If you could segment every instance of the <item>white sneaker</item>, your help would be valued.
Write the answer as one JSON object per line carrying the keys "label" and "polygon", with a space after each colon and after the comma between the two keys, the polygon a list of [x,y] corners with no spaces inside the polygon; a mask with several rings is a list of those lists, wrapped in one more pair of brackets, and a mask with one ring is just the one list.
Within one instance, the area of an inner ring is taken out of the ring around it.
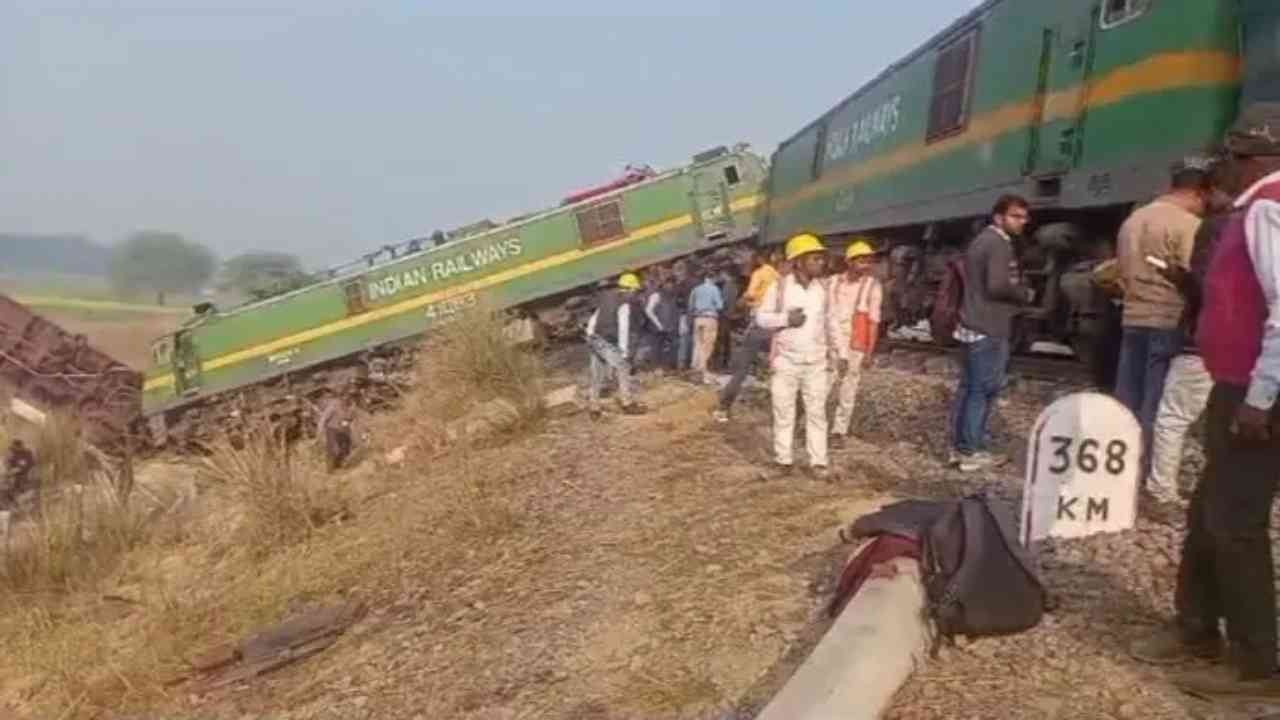
{"label": "white sneaker", "polygon": [[958,469],[964,472],[974,472],[988,468],[998,468],[1007,463],[1008,459],[1002,456],[993,454],[985,451],[981,451],[965,456],[961,456],[958,463]]}
{"label": "white sneaker", "polygon": [[712,414],[713,420],[718,423],[727,423],[731,420],[728,412],[722,409],[715,409]]}

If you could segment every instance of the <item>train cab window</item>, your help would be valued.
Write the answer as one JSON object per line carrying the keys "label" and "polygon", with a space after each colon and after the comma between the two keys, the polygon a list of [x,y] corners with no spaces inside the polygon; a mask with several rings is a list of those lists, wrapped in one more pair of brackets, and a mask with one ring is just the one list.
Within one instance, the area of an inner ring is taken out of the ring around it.
{"label": "train cab window", "polygon": [[935,66],[933,90],[928,127],[927,140],[932,141],[953,135],[963,130],[967,123],[970,100],[977,33],[976,29],[940,50]]}
{"label": "train cab window", "polygon": [[154,342],[151,348],[153,364],[159,366],[169,365],[172,360],[174,344],[172,337],[164,337]]}
{"label": "train cab window", "polygon": [[365,312],[367,310],[361,285],[361,281],[357,280],[353,280],[344,284],[344,292],[347,308],[348,315],[353,315]]}
{"label": "train cab window", "polygon": [[576,212],[576,219],[580,236],[584,245],[590,246],[604,243],[623,237],[625,233],[620,200],[608,201]]}
{"label": "train cab window", "polygon": [[1102,10],[1101,23],[1102,29],[1109,29],[1128,22],[1137,18],[1146,12],[1150,6],[1150,0],[1105,0]]}
{"label": "train cab window", "polygon": [[731,187],[737,185],[740,181],[739,171],[735,165],[731,165],[724,168],[724,176],[727,185]]}

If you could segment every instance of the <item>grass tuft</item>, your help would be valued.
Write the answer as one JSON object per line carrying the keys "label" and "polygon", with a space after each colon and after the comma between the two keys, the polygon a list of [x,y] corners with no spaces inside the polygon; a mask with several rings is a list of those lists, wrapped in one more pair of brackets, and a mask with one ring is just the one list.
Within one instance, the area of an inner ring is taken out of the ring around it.
{"label": "grass tuft", "polygon": [[91,586],[112,571],[128,551],[149,539],[144,515],[117,495],[109,477],[83,441],[81,427],[75,420],[54,414],[44,425],[22,433],[11,427],[0,440],[7,451],[10,436],[26,435],[37,462],[33,476],[38,485],[34,500],[20,504],[21,511],[11,516],[8,536],[0,533],[0,594],[24,597],[35,594],[66,593]]}
{"label": "grass tuft", "polygon": [[238,443],[226,437],[215,443],[202,463],[201,476],[209,484],[224,489],[243,510],[245,520],[238,528],[240,535],[237,540],[265,552],[277,547],[292,545],[308,539],[320,528],[351,515],[349,499],[341,484],[326,473],[317,455],[300,444],[291,448],[280,438],[272,433],[264,422],[249,430]]}

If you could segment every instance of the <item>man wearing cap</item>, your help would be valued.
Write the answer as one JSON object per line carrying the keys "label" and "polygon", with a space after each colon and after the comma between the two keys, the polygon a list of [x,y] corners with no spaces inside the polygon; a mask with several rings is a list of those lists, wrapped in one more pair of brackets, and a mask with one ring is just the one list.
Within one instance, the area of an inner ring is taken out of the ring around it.
{"label": "man wearing cap", "polygon": [[837,405],[831,430],[831,445],[842,448],[851,425],[862,368],[869,367],[879,332],[883,299],[882,284],[872,271],[879,255],[867,238],[855,238],[846,251],[847,272],[831,279],[829,286],[828,312],[829,335],[832,340],[830,372],[831,387],[837,394]]}
{"label": "man wearing cap", "polygon": [[[1171,266],[1186,270],[1189,266],[1195,237],[1205,211],[1210,186],[1207,162],[1192,160],[1177,164],[1173,170],[1171,190],[1133,212],[1120,228],[1117,251],[1123,295],[1123,331],[1116,383],[1116,397],[1136,415],[1143,431],[1144,447],[1144,471],[1149,464],[1149,451],[1154,422],[1170,363],[1182,348],[1181,321],[1186,302],[1181,292],[1161,271]],[[1176,493],[1170,488],[1149,488],[1162,501],[1176,501]]]}
{"label": "man wearing cap", "polygon": [[786,244],[786,259],[791,265],[791,274],[781,278],[767,290],[755,314],[755,321],[762,328],[776,330],[771,351],[771,392],[775,462],[777,469],[786,475],[793,467],[793,446],[797,393],[803,397],[806,416],[806,449],[814,476],[822,479],[829,476],[826,402],[829,390],[827,374],[830,329],[827,319],[827,290],[821,278],[825,262],[825,248],[816,236],[806,233],[791,238]]}
{"label": "man wearing cap", "polygon": [[1260,103],[1246,107],[1228,135],[1227,144],[1242,192],[1220,235],[1204,281],[1203,305],[1197,326],[1197,345],[1213,383],[1206,415],[1207,465],[1191,499],[1175,597],[1176,625],[1131,647],[1133,656],[1155,663],[1172,663],[1192,657],[1213,658],[1225,655],[1218,622],[1225,617],[1228,647],[1223,664],[1181,674],[1176,681],[1185,689],[1198,694],[1279,697],[1275,592],[1269,527],[1273,502],[1280,475],[1280,423],[1275,402],[1280,390],[1280,103]]}
{"label": "man wearing cap", "polygon": [[593,417],[600,417],[599,400],[600,392],[611,370],[618,376],[619,397],[624,414],[641,415],[646,409],[632,399],[631,378],[631,365],[628,352],[631,335],[632,295],[642,287],[639,278],[630,272],[619,277],[616,288],[607,288],[599,294],[596,309],[590,317],[586,330],[587,341],[590,352],[590,373],[588,397],[588,409]]}

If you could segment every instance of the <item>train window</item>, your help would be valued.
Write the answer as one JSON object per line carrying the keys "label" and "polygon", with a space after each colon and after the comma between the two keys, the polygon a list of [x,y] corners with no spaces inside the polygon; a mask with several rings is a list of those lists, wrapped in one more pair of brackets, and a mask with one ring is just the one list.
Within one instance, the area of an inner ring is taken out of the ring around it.
{"label": "train window", "polygon": [[1100,22],[1102,29],[1109,29],[1133,20],[1145,13],[1150,7],[1151,0],[1105,0],[1102,10],[1102,14]]}
{"label": "train window", "polygon": [[724,168],[724,175],[727,186],[732,186],[736,185],[740,182],[740,178],[737,166],[731,165]]}
{"label": "train window", "polygon": [[616,200],[610,202],[602,203],[576,212],[576,218],[580,236],[584,245],[596,245],[620,238],[625,234],[620,201]]}
{"label": "train window", "polygon": [[963,130],[967,123],[977,31],[974,30],[940,51],[935,66],[933,93],[930,111],[927,140],[935,140],[955,134]]}
{"label": "train window", "polygon": [[348,315],[353,315],[365,312],[367,308],[365,304],[360,280],[353,280],[344,284],[344,292]]}

